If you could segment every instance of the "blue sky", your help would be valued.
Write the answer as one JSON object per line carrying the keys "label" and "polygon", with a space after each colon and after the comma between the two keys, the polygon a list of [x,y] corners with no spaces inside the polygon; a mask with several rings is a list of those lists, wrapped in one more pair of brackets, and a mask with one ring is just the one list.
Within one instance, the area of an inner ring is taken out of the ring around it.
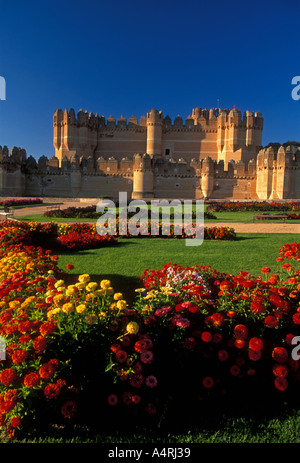
{"label": "blue sky", "polygon": [[0,76],[6,79],[6,101],[0,101],[0,145],[19,146],[26,149],[28,154],[38,158],[43,155],[50,157],[54,154],[52,135],[52,120],[55,109],[74,108],[76,113],[80,108],[108,117],[111,113],[116,119],[122,114],[128,119],[132,114],[139,118],[154,106],[173,119],[179,114],[185,119],[191,113],[193,107],[215,107],[219,98],[221,107],[237,107],[243,112],[248,109],[261,112],[264,118],[263,145],[273,142],[283,143],[289,140],[300,140],[300,102],[291,98],[293,76],[300,75],[300,37],[299,30],[300,6],[297,0],[207,1],[196,0],[108,1],[21,1],[1,2]]}

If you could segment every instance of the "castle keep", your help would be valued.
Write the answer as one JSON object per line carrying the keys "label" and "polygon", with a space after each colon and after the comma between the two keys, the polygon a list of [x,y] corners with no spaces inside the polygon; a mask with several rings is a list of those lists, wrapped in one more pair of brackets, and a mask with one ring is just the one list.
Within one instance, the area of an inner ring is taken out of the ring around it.
{"label": "castle keep", "polygon": [[107,197],[117,199],[120,191],[127,192],[129,198],[204,199],[300,199],[300,148],[296,146],[272,146],[262,149],[263,116],[259,113],[247,111],[242,115],[238,109],[225,110],[193,108],[191,115],[184,120],[179,115],[173,120],[154,108],[138,120],[134,115],[127,120],[122,116],[117,120],[111,116],[106,120],[104,116],[80,110],[76,115],[74,110],[56,110],[53,117],[53,139],[55,154],[49,159],[42,155],[37,161],[31,156],[27,157],[25,149],[13,147],[10,152],[7,147],[0,147],[0,195],[5,196],[33,196],[93,198]]}

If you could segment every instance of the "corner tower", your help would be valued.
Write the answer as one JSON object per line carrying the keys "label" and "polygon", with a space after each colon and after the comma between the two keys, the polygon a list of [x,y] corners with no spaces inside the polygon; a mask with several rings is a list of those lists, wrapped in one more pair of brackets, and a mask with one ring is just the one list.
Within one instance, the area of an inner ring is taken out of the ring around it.
{"label": "corner tower", "polygon": [[147,113],[147,148],[146,152],[152,157],[150,158],[157,157],[161,157],[162,153],[162,139],[163,117],[163,113],[154,108]]}

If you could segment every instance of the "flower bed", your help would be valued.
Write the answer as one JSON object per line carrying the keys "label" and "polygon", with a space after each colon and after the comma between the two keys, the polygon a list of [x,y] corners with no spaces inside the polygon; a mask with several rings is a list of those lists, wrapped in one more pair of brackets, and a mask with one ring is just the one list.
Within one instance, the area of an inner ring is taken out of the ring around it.
{"label": "flower bed", "polygon": [[27,205],[42,204],[43,202],[43,200],[39,198],[18,198],[16,199],[11,199],[1,200],[0,203],[1,206],[9,206],[7,207],[16,206]]}
{"label": "flower bed", "polygon": [[269,399],[274,407],[281,402],[299,396],[300,366],[299,357],[295,357],[294,337],[300,333],[300,271],[294,267],[300,259],[300,243],[287,244],[280,249],[277,261],[283,264],[279,275],[272,274],[270,267],[263,267],[259,278],[242,271],[235,275],[221,273],[208,266],[183,267],[169,262],[161,269],[145,270],[142,276],[143,286],[137,290],[134,303],[129,307],[121,293],[113,289],[109,280],[91,281],[89,275],[80,274],[77,282],[68,283],[68,275],[59,269],[57,257],[49,251],[26,243],[27,235],[20,227],[18,238],[11,242],[8,236],[13,230],[0,234],[0,334],[6,342],[6,358],[0,361],[0,425],[9,438],[32,435],[41,430],[73,423],[99,425],[99,415],[102,423],[128,427],[130,422],[156,425],[165,417],[177,418],[181,410],[185,410],[186,414],[202,415],[208,403],[208,412],[227,403],[231,403],[238,407],[245,402],[261,400],[265,407]]}
{"label": "flower bed", "polygon": [[[44,214],[45,217],[62,218],[88,218],[95,219],[101,217],[105,212],[97,212],[96,206],[87,206],[85,207],[69,207],[64,209],[45,211]],[[209,219],[217,219],[211,212],[204,212],[204,218]],[[127,212],[128,218],[134,216],[137,212]],[[196,217],[196,212],[192,210],[192,218],[195,219]],[[173,219],[174,217],[174,213],[170,212],[170,218]]]}
{"label": "flower bed", "polygon": [[218,202],[211,202],[207,207],[207,211],[211,212],[230,211],[267,211],[300,211],[300,202],[298,201],[283,202],[269,201],[249,201],[245,202],[235,201],[222,201]]}

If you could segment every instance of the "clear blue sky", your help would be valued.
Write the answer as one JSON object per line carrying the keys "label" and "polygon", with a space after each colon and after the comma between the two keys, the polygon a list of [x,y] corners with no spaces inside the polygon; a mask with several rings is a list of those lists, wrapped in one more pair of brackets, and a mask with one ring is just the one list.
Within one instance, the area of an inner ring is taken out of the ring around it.
{"label": "clear blue sky", "polygon": [[191,112],[193,107],[215,107],[219,98],[221,107],[238,107],[243,113],[246,109],[262,112],[264,119],[263,146],[272,141],[282,143],[288,140],[300,140],[300,102],[291,98],[291,77],[300,74],[300,8],[298,0],[252,0],[246,1],[202,0],[102,1],[14,1],[1,3],[0,75],[6,79],[6,101],[0,101],[0,145],[19,146],[26,149],[28,154],[38,158],[42,155],[52,156],[54,152],[52,137],[52,120],[55,109],[74,108],[76,113],[81,108],[107,117],[111,114],[117,119],[122,114],[128,119],[133,113],[138,118],[154,106],[173,119],[179,114],[185,119]]}

